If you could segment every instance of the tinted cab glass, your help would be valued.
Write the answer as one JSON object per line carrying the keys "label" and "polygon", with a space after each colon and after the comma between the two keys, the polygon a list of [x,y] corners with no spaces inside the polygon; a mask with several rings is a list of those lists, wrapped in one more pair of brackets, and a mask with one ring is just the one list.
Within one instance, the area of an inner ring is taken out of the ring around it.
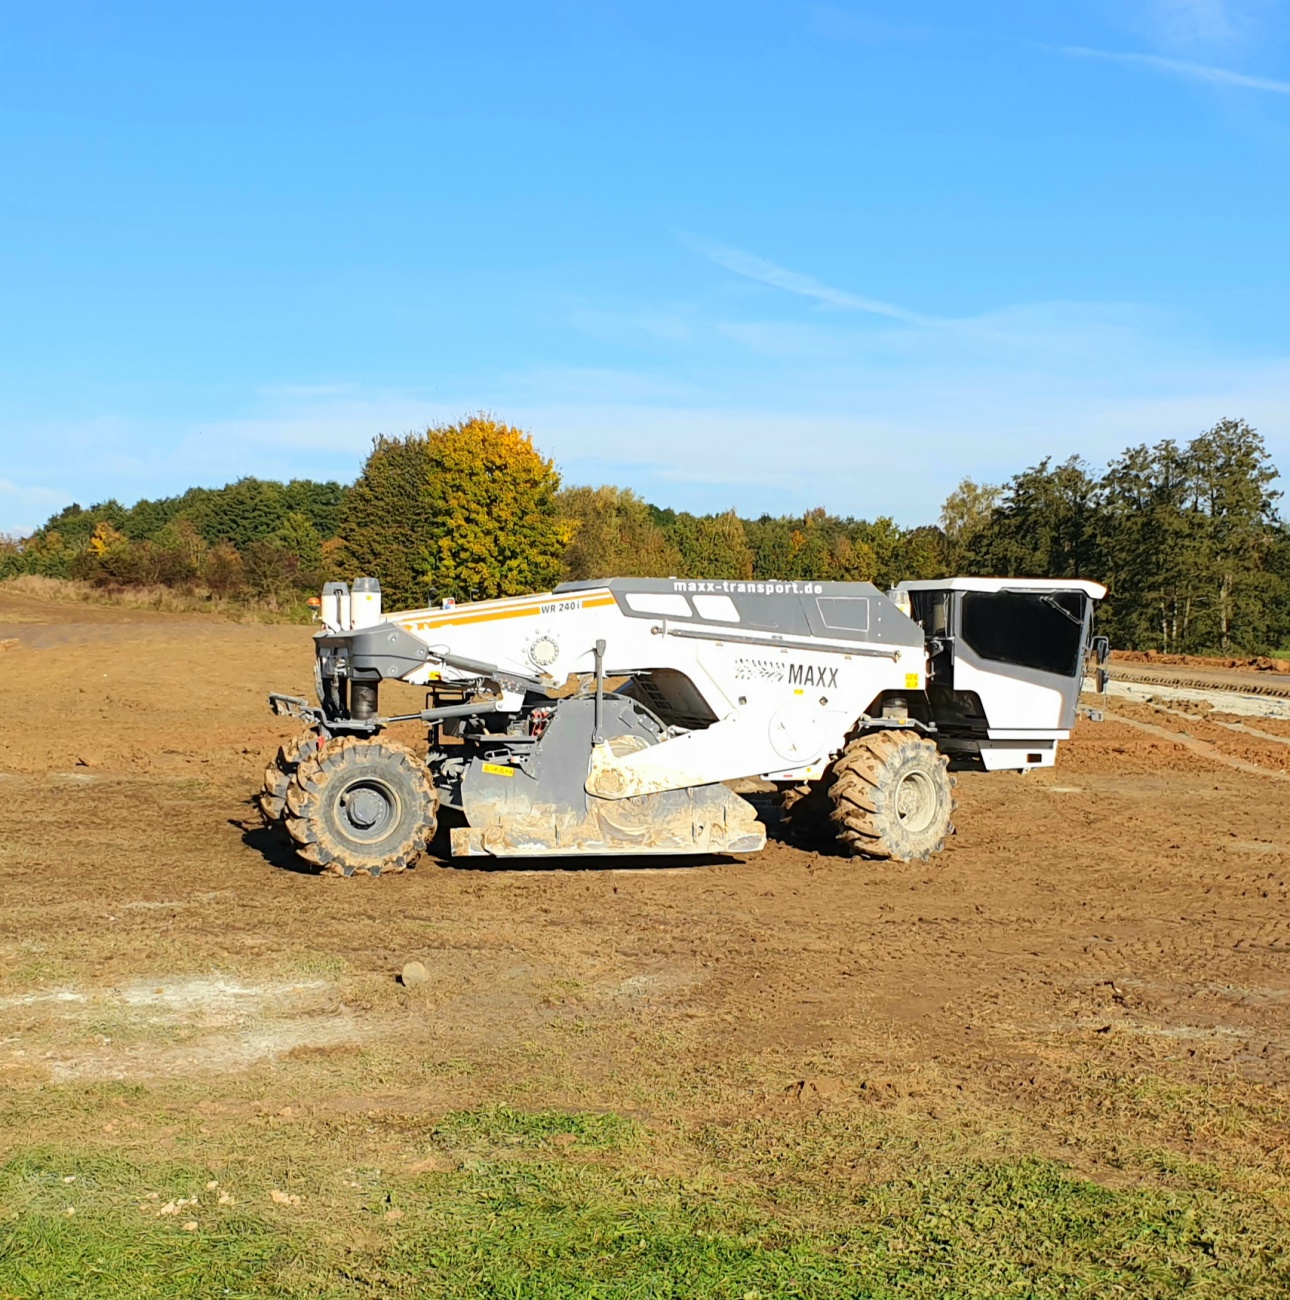
{"label": "tinted cab glass", "polygon": [[1026,592],[963,592],[961,634],[968,646],[983,660],[1074,678],[1081,668],[1086,598],[1081,592],[1032,593]]}

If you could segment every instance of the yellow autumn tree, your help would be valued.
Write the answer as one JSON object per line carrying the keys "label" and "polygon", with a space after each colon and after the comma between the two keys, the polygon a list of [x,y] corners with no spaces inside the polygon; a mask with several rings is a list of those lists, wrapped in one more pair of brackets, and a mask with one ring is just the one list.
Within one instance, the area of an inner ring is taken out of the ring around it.
{"label": "yellow autumn tree", "polygon": [[484,599],[546,589],[558,581],[571,529],[556,507],[560,479],[554,465],[534,448],[529,434],[482,415],[401,438],[378,438],[359,478],[346,497],[340,533],[350,573],[379,577],[388,608],[423,606],[432,598]]}
{"label": "yellow autumn tree", "polygon": [[124,535],[106,520],[102,520],[96,526],[87,544],[87,549],[95,558],[101,558],[110,551],[125,544],[127,540]]}

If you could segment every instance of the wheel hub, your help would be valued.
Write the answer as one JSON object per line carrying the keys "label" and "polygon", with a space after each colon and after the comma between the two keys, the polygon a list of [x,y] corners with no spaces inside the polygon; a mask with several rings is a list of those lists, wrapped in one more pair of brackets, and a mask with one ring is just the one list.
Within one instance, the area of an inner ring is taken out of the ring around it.
{"label": "wheel hub", "polygon": [[397,796],[393,790],[378,782],[366,781],[351,786],[342,793],[339,800],[339,811],[346,827],[357,838],[366,840],[379,839],[398,816],[399,804]]}
{"label": "wheel hub", "polygon": [[929,826],[935,815],[937,803],[935,786],[929,776],[922,771],[911,771],[902,778],[896,792],[896,812],[901,822],[912,832],[920,832]]}

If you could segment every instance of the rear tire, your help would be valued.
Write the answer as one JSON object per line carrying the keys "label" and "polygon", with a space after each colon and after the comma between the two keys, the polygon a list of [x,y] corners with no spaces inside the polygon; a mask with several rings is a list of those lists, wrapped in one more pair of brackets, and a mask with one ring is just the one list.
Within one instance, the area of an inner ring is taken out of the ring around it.
{"label": "rear tire", "polygon": [[808,846],[834,837],[834,828],[829,818],[833,807],[829,798],[830,772],[822,779],[791,788],[780,796],[781,826],[794,840]]}
{"label": "rear tire", "polygon": [[329,743],[322,752],[301,765],[290,782],[286,798],[286,827],[301,857],[325,873],[348,876],[403,871],[412,865],[434,835],[437,824],[437,797],[424,764],[406,747],[380,739],[349,738]]}
{"label": "rear tire", "polygon": [[866,733],[852,740],[833,766],[833,780],[827,791],[833,806],[830,815],[840,843],[853,855],[896,861],[922,861],[943,848],[945,837],[953,832],[953,779],[947,774],[948,758],[940,753],[934,743],[909,730],[893,729]]}

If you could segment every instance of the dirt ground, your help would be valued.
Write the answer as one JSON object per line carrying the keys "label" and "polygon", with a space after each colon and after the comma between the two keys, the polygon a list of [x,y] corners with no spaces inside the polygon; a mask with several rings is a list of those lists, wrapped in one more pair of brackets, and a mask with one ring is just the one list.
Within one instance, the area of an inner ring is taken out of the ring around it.
{"label": "dirt ground", "polygon": [[[908,866],[854,862],[773,840],[763,854],[732,860],[495,867],[431,857],[406,876],[345,880],[306,875],[258,826],[250,803],[266,761],[291,728],[266,710],[269,689],[308,693],[312,665],[307,630],[0,597],[5,733],[0,765],[4,905],[0,920],[0,1082],[29,1117],[50,1085],[116,1081],[151,1089],[154,1111],[213,1133],[252,1106],[283,1115],[449,1109],[489,1102],[615,1108],[646,1119],[881,1104],[941,1117],[977,1107],[987,1146],[1005,1129],[1099,1177],[1114,1179],[1117,1146],[1134,1138],[1191,1153],[1247,1145],[1252,1160],[1283,1164],[1290,1147],[1280,1121],[1241,1125],[1166,1106],[1119,1083],[1150,1078],[1156,1091],[1222,1088],[1250,1114],[1281,1102],[1290,1083],[1290,793],[1287,736],[1234,731],[1213,721],[1121,702],[1101,725],[1083,721],[1051,772],[961,775],[957,835],[936,861]],[[111,1112],[89,1105],[58,1121],[69,1135],[115,1132]],[[428,983],[405,990],[395,976],[411,958],[427,965]]]}

